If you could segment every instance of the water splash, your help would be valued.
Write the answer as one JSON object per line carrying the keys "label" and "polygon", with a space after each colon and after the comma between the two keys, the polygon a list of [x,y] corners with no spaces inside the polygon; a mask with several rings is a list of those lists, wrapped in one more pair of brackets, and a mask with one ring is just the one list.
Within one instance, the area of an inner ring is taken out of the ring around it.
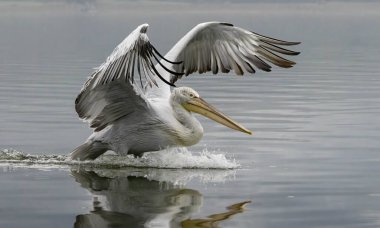
{"label": "water splash", "polygon": [[166,169],[148,168],[144,168],[126,167],[122,169],[112,169],[94,168],[88,167],[84,168],[72,167],[71,170],[71,176],[77,176],[77,173],[81,174],[89,172],[95,174],[100,177],[105,177],[109,179],[122,178],[131,176],[136,177],[141,177],[146,179],[150,181],[157,181],[161,183],[163,189],[167,189],[176,188],[183,186],[192,181],[197,181],[201,183],[223,183],[229,180],[235,180],[236,169]]}
{"label": "water splash", "polygon": [[129,167],[152,168],[164,168],[187,169],[233,169],[241,166],[233,159],[228,159],[224,154],[220,153],[211,152],[206,149],[201,152],[191,152],[185,148],[173,148],[157,152],[146,153],[141,157],[137,158],[132,155],[123,156],[111,155],[105,155],[93,161],[74,161],[65,155],[34,155],[28,154],[11,149],[5,149],[0,152],[0,164],[7,164],[30,165],[34,166],[39,165],[54,165],[61,166],[63,165],[99,168],[116,168]]}

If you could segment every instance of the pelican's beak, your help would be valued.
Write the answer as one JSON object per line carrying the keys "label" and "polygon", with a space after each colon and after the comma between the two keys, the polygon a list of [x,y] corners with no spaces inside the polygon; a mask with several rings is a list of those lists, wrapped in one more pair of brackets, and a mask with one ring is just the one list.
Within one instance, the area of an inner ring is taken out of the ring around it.
{"label": "pelican's beak", "polygon": [[183,106],[186,110],[200,114],[213,120],[228,127],[251,135],[252,133],[251,131],[245,128],[241,125],[213,107],[213,106],[209,104],[201,98],[192,98],[191,100],[183,104]]}

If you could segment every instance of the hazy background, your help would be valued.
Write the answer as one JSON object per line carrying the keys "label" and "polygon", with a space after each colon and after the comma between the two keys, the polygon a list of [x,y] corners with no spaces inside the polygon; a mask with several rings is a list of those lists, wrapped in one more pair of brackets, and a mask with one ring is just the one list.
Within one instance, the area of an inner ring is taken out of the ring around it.
{"label": "hazy background", "polygon": [[[101,64],[121,40],[140,24],[149,23],[148,37],[161,53],[165,53],[179,39],[197,23],[214,20],[225,21],[268,36],[303,43],[293,49],[302,53],[293,59],[298,63],[293,69],[281,69],[274,67],[271,73],[260,72],[245,77],[201,75],[195,74],[179,81],[178,86],[186,85],[194,88],[207,100],[254,132],[253,136],[243,135],[199,116],[205,130],[204,138],[198,145],[189,149],[195,154],[205,148],[215,153],[222,153],[243,166],[225,179],[223,171],[199,175],[177,189],[190,189],[203,199],[198,212],[190,213],[193,218],[204,218],[208,215],[221,212],[229,205],[252,199],[245,212],[223,223],[221,227],[380,227],[380,155],[380,81],[379,77],[380,47],[380,3],[376,1],[211,1],[207,3],[181,1],[0,1],[0,150],[10,148],[33,154],[67,154],[86,139],[91,132],[87,125],[79,120],[74,109],[74,100],[93,68]],[[124,188],[132,179],[151,184],[151,180],[132,172],[115,171],[111,177],[94,179],[120,183],[100,192],[97,184],[76,181],[67,169],[21,168],[7,166],[0,170],[0,227],[71,227],[78,215],[93,214],[93,202],[97,194],[108,194],[111,200],[113,191],[127,197],[133,195],[140,199],[160,193],[162,189],[149,190],[150,185],[142,184],[133,189]],[[163,170],[163,177],[173,177],[173,183],[184,176],[179,170]],[[137,203],[126,203],[115,198],[126,211],[142,207]],[[208,182],[217,174],[223,178],[219,183]],[[155,211],[157,205],[145,204],[147,211]],[[170,206],[163,204],[161,210],[172,210]],[[145,170],[148,176],[157,171]],[[188,173],[191,177],[200,170]]]}

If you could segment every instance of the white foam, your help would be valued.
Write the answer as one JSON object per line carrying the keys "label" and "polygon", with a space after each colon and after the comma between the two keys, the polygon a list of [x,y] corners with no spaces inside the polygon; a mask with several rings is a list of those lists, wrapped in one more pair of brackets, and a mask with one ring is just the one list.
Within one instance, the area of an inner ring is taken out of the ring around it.
{"label": "white foam", "polygon": [[195,180],[204,183],[222,183],[228,180],[232,180],[235,178],[236,170],[230,169],[168,169],[146,168],[140,168],[128,167],[121,169],[113,169],[93,168],[89,167],[76,169],[76,167],[72,167],[71,171],[76,172],[91,171],[102,177],[106,177],[111,179],[116,178],[133,176],[136,177],[142,177],[147,179],[151,181],[157,181],[163,184],[162,188],[170,187],[164,184],[167,183],[171,185],[171,187],[176,186],[176,187],[185,185],[191,181]]}
{"label": "white foam", "polygon": [[0,163],[5,164],[13,163],[11,164],[40,165],[71,165],[69,166],[76,165],[87,167],[117,168],[126,167],[162,168],[191,169],[231,169],[238,168],[240,165],[233,159],[228,159],[222,152],[211,152],[206,149],[201,152],[191,152],[185,148],[175,148],[171,149],[167,149],[162,151],[147,153],[138,158],[131,155],[125,156],[109,155],[105,155],[93,161],[74,161],[65,155],[31,155],[11,149],[7,149],[0,151]]}

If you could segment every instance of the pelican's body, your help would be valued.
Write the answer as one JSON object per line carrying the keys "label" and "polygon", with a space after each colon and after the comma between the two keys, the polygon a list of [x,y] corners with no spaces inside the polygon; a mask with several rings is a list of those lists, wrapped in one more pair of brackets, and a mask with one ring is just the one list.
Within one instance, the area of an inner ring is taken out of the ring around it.
{"label": "pelican's body", "polygon": [[170,96],[170,103],[163,100],[150,100],[150,112],[145,113],[144,117],[144,121],[138,122],[134,120],[141,118],[141,113],[137,113],[133,114],[127,118],[122,118],[118,120],[113,124],[106,128],[98,132],[94,132],[89,139],[95,141],[100,141],[109,145],[109,149],[123,155],[129,154],[140,155],[145,152],[150,151],[155,151],[174,146],[190,146],[199,142],[203,135],[203,128],[199,121],[195,118],[193,114],[181,107],[175,99],[175,96]]}
{"label": "pelican's body", "polygon": [[[155,151],[175,146],[184,147],[193,145],[199,142],[203,135],[203,128],[193,113],[198,113],[226,126],[251,135],[251,132],[219,111],[202,99],[196,91],[188,87],[171,88],[177,80],[194,72],[204,73],[211,70],[215,75],[218,71],[227,72],[234,70],[236,74],[241,74],[245,71],[251,73],[255,73],[254,66],[268,72],[271,67],[262,58],[281,67],[289,67],[296,64],[273,53],[276,52],[292,56],[298,53],[274,45],[293,45],[298,43],[279,40],[253,33],[226,23],[209,22],[197,25],[187,34],[163,57],[150,43],[146,33],[148,25],[144,24],[136,28],[114,51],[107,59],[91,76],[86,82],[76,100],[76,110],[79,116],[90,124],[94,131],[87,141],[72,152],[71,157],[78,160],[94,159],[109,149],[121,155],[132,154],[139,156],[146,152]],[[141,87],[137,85],[135,74],[139,75]],[[157,65],[153,65],[153,58],[157,61]],[[142,75],[146,80],[143,85]]]}

